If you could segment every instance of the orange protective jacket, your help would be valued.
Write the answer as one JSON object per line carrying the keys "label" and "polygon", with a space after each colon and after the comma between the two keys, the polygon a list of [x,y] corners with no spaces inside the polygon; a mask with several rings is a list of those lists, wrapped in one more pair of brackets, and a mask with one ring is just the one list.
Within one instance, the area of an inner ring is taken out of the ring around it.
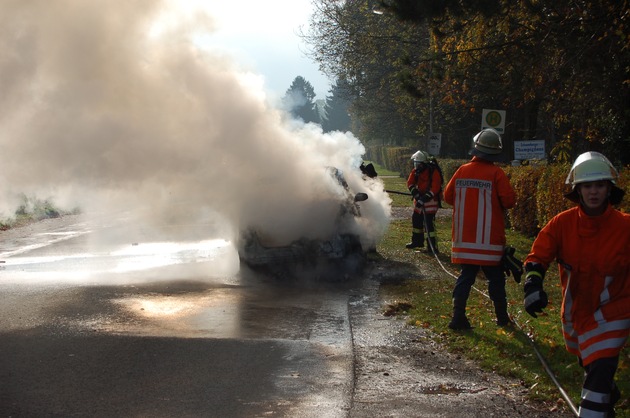
{"label": "orange protective jacket", "polygon": [[444,200],[453,207],[452,238],[452,262],[462,264],[487,265],[500,265],[506,240],[505,235],[505,210],[513,207],[516,200],[516,195],[506,175],[502,169],[491,162],[474,156],[471,161],[461,166],[455,173],[447,185],[444,192]]}
{"label": "orange protective jacket", "polygon": [[[439,203],[438,199],[441,198],[442,176],[441,178],[440,171],[436,168],[428,167],[419,172],[416,179],[416,170],[414,167],[409,176],[407,182],[407,186],[410,191],[416,186],[421,196],[429,192],[433,192],[433,198],[424,204],[425,214],[433,214],[437,213],[439,207]],[[421,214],[421,208],[418,208],[416,200],[413,198],[414,211]]]}
{"label": "orange protective jacket", "polygon": [[552,261],[558,261],[563,296],[562,305],[563,334],[567,350],[580,357],[585,365],[599,358],[613,357],[619,354],[628,337],[630,330],[630,215],[622,213],[609,206],[603,215],[593,217],[586,215],[579,205],[555,216],[539,233],[525,262],[540,263],[546,270]]}

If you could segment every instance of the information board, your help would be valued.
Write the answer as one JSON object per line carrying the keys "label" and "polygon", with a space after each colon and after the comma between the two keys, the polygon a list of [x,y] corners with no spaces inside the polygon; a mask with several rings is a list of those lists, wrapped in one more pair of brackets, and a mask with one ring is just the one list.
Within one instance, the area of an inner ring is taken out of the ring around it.
{"label": "information board", "polygon": [[546,158],[545,151],[545,140],[526,140],[524,141],[514,141],[514,159],[518,160],[541,159]]}

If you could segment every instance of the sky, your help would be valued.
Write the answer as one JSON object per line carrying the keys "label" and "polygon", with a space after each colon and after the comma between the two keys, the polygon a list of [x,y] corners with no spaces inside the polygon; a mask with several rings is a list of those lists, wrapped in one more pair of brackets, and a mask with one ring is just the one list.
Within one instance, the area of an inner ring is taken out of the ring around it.
{"label": "sky", "polygon": [[[224,50],[209,47],[206,38],[226,26],[225,38],[243,46],[243,55],[255,62],[256,39],[266,46],[273,44],[278,56],[299,57],[298,43],[279,47],[289,36],[277,26],[287,18],[269,14],[269,33],[264,36],[254,30],[267,12],[254,4],[246,13],[251,24],[239,21],[251,34],[247,36],[232,23],[185,10],[190,1],[148,0],[125,1],[33,0],[8,2],[0,16],[0,215],[6,216],[14,212],[25,196],[49,201],[62,210],[78,208],[87,215],[96,214],[112,219],[133,213],[148,229],[169,231],[168,224],[197,234],[201,228],[212,238],[238,239],[238,233],[251,228],[274,235],[280,244],[303,237],[318,238],[334,230],[339,198],[346,193],[327,173],[327,165],[341,169],[354,192],[367,192],[371,198],[361,203],[362,217],[354,227],[365,243],[372,243],[384,234],[392,203],[379,179],[364,180],[359,169],[366,148],[351,132],[322,133],[321,126],[294,120],[274,105],[269,89],[285,91],[297,74],[316,84],[299,66],[280,77],[289,64],[280,58],[273,72],[262,74]],[[293,1],[286,1],[286,14],[308,14]]]}
{"label": "sky", "polygon": [[264,85],[271,97],[283,95],[297,76],[302,76],[314,87],[317,99],[325,99],[331,84],[328,79],[318,68],[317,64],[306,56],[310,48],[299,36],[300,30],[306,33],[313,9],[312,0],[271,0],[267,1],[251,0],[232,2],[221,0],[180,0],[176,2],[181,10],[187,8],[181,4],[189,4],[188,13],[197,10],[207,13],[213,21],[212,28],[196,39],[200,47],[215,48],[231,55],[239,62],[264,78]]}

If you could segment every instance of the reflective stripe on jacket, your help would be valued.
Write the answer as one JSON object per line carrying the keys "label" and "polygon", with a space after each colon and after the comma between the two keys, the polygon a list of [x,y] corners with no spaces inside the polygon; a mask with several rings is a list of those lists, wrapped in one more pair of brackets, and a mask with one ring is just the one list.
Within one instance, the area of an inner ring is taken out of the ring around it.
{"label": "reflective stripe on jacket", "polygon": [[557,215],[540,231],[525,262],[540,263],[546,270],[552,261],[558,260],[563,297],[562,304],[563,333],[567,350],[580,357],[585,365],[597,359],[618,356],[630,333],[630,235],[630,215],[622,213],[609,206],[604,215],[593,217],[587,215],[577,206]]}
{"label": "reflective stripe on jacket", "polygon": [[[441,193],[442,179],[438,169],[429,167],[427,163],[427,167],[423,170],[419,172],[416,181],[416,170],[414,167],[407,180],[407,186],[410,191],[415,184],[421,196],[429,192],[433,192],[433,198],[424,204],[425,213],[429,214],[433,214],[437,213],[439,207],[438,200],[439,194]],[[413,198],[414,211],[421,214],[421,208],[416,207],[416,200]]]}
{"label": "reflective stripe on jacket", "polygon": [[490,162],[474,156],[471,161],[461,166],[455,173],[447,185],[444,192],[444,200],[453,207],[452,238],[452,251],[451,258],[452,262],[462,264],[489,265],[499,265],[501,260],[505,243],[505,210],[513,207],[516,200],[515,193],[502,169]]}

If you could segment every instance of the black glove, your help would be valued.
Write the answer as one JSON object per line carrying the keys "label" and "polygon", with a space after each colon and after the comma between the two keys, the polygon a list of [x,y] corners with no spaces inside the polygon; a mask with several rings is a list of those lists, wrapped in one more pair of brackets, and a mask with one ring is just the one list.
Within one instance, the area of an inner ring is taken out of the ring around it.
{"label": "black glove", "polygon": [[542,313],[544,308],[548,305],[548,297],[546,293],[543,289],[543,283],[545,271],[541,264],[534,263],[528,263],[525,265],[526,279],[524,287],[525,296],[524,301],[524,307],[528,314],[537,319],[537,313]]}
{"label": "black glove", "polygon": [[510,246],[505,246],[504,253],[502,259],[502,265],[506,276],[510,276],[511,273],[516,283],[520,283],[523,272],[523,266],[521,261],[515,257],[515,248]]}
{"label": "black glove", "polygon": [[417,188],[413,187],[410,191],[412,196],[412,200],[413,199],[417,201],[420,201],[420,197],[421,197],[420,193]]}
{"label": "black glove", "polygon": [[434,194],[430,191],[420,197],[420,200],[424,203],[428,202],[429,201],[433,198]]}

